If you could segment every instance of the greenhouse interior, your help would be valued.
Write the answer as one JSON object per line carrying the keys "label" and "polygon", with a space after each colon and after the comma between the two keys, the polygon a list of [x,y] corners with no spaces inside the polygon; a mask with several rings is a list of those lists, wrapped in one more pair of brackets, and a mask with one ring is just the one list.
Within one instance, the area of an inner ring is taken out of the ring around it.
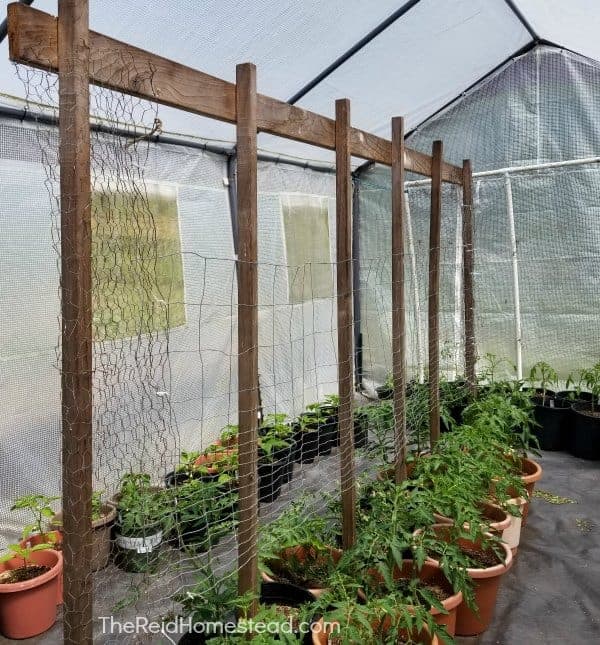
{"label": "greenhouse interior", "polygon": [[311,644],[550,645],[600,642],[600,104],[600,7],[597,0],[307,0],[217,1],[24,0],[2,3],[0,34],[0,286],[2,420],[0,490],[0,643],[87,644],[299,643]]}

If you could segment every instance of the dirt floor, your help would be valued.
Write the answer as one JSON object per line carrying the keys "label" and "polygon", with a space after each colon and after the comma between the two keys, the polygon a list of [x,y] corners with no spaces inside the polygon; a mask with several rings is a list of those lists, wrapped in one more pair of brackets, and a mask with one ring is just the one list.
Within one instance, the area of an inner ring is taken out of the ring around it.
{"label": "dirt floor", "polygon": [[[600,466],[600,462],[587,462],[563,453],[546,453],[539,459],[544,471],[521,541],[515,564],[503,581],[493,624],[481,637],[456,639],[459,645],[563,645],[600,642]],[[132,616],[143,606],[152,606],[152,615],[158,615],[168,607],[164,603],[168,596],[192,575],[193,562],[187,560],[169,569],[174,572],[156,581],[149,594],[145,593],[125,611]],[[97,615],[110,615],[114,601],[132,594],[138,587],[130,575],[111,567],[98,575],[96,610]],[[324,477],[324,463],[304,467],[302,475],[303,490],[322,490],[324,482],[334,483],[339,457],[327,458],[328,477]],[[170,644],[175,642],[164,636],[102,635],[100,620],[95,627],[95,642],[105,644]],[[53,629],[40,637],[20,642],[25,644],[50,645],[62,643],[62,627],[60,619]],[[233,539],[218,546],[223,561],[231,559],[235,545]],[[298,492],[293,486],[275,506],[285,503]],[[14,642],[0,637],[0,645]],[[276,512],[276,508],[262,510]]]}

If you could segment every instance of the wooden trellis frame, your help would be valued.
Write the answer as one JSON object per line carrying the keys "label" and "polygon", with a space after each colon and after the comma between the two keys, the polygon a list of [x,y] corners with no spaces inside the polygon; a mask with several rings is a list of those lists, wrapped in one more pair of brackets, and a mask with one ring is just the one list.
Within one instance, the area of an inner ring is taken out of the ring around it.
{"label": "wooden trellis frame", "polygon": [[[92,357],[89,226],[90,193],[89,178],[89,83],[237,125],[239,248],[238,297],[240,480],[239,572],[240,592],[257,589],[257,516],[256,429],[258,400],[257,180],[256,133],[265,132],[337,152],[337,288],[342,500],[344,546],[354,542],[355,489],[353,460],[352,377],[352,268],[351,155],[392,167],[393,230],[392,249],[394,279],[392,288],[394,379],[405,384],[403,258],[404,171],[411,171],[432,178],[432,220],[439,219],[442,181],[464,186],[464,212],[465,278],[465,316],[468,302],[472,317],[472,192],[470,188],[470,171],[442,161],[441,148],[433,157],[405,147],[402,120],[393,120],[391,141],[351,127],[349,100],[337,101],[335,120],[256,92],[256,70],[250,63],[238,66],[236,83],[231,83],[89,30],[87,0],[59,0],[59,19],[16,2],[8,6],[10,60],[60,74],[61,207],[63,238],[63,270],[61,282],[63,309],[63,445],[84,450],[71,450],[68,468],[79,475],[76,483],[65,471],[63,489],[65,548],[71,552],[65,563],[65,642],[81,645],[91,642],[92,606],[88,545],[83,536],[89,533],[91,490],[91,451],[92,427],[91,376]],[[394,405],[397,437],[396,479],[404,478],[405,431],[404,388],[396,387]],[[474,344],[471,321],[469,328],[466,374],[474,373]],[[439,274],[439,250],[429,269]],[[439,222],[432,221],[432,232],[439,237]],[[439,391],[432,391],[432,406],[439,399]],[[80,401],[80,406],[65,406],[65,401]],[[430,310],[430,323],[439,312]],[[78,145],[69,147],[68,140],[75,140]]]}

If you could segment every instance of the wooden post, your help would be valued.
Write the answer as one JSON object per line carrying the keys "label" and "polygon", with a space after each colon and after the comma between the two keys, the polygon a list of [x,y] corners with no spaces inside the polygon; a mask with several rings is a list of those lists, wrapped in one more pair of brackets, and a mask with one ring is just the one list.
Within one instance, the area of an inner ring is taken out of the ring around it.
{"label": "wooden post", "polygon": [[432,449],[440,438],[440,409],[439,376],[440,363],[439,358],[440,346],[439,339],[440,269],[441,247],[442,177],[441,170],[443,151],[443,145],[441,141],[434,141],[432,152],[431,212],[430,219],[429,264],[429,314],[428,318],[429,324],[428,330],[429,338],[429,379],[430,401],[430,442]]}
{"label": "wooden post", "polygon": [[[237,195],[238,217],[238,343],[239,431],[239,510],[240,516],[238,536],[238,586],[240,595],[258,591],[257,519],[258,511],[257,438],[258,412],[258,295],[257,244],[257,121],[256,67],[247,63],[237,66],[236,108],[237,112]],[[250,615],[256,612],[257,607],[255,602]]]}
{"label": "wooden post", "polygon": [[400,483],[406,479],[406,399],[405,314],[404,267],[404,211],[405,207],[404,186],[404,118],[395,116],[392,120],[392,270],[392,344],[394,395],[395,454],[395,482]]}
{"label": "wooden post", "polygon": [[472,389],[476,387],[476,350],[474,317],[475,313],[474,286],[473,277],[474,269],[473,212],[473,192],[472,169],[470,160],[463,160],[463,220],[462,224],[463,246],[463,271],[464,309],[465,375],[467,382]]}
{"label": "wooden post", "polygon": [[60,0],[58,4],[59,120],[59,147],[61,210],[61,279],[62,357],[61,387],[62,399],[62,458],[63,486],[62,490],[64,578],[64,642],[71,645],[85,645],[92,642],[91,502],[92,494],[92,311],[91,288],[91,193],[90,168],[88,0]]}
{"label": "wooden post", "polygon": [[352,344],[353,335],[352,280],[352,201],[351,178],[350,127],[350,102],[346,99],[336,100],[336,233],[337,255],[337,311],[338,347],[339,419],[341,476],[341,490],[343,514],[342,528],[344,549],[350,548],[355,542],[355,511],[356,497],[354,463],[353,400],[353,367]]}

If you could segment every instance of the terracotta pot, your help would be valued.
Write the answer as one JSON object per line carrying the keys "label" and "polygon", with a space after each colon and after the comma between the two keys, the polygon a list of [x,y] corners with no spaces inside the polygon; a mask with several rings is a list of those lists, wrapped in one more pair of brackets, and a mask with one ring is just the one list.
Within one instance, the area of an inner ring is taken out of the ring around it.
{"label": "terracotta pot", "polygon": [[[333,627],[338,623],[330,623],[331,627],[330,629],[325,629],[323,617],[311,626],[312,645],[328,645],[330,635],[332,635]],[[436,635],[430,636],[430,635],[425,627],[419,634],[416,634],[412,640],[429,645],[442,645]],[[335,635],[333,632],[333,636],[335,639]]]}
{"label": "terracotta pot", "polygon": [[[45,543],[52,543],[56,545],[56,550],[62,550],[63,535],[61,531],[51,526],[50,528],[52,529],[43,534],[38,534],[30,535],[27,539],[23,540],[19,543],[21,547],[30,547]],[[63,579],[62,566],[59,574],[56,589],[56,604],[60,606],[63,602]]]}
{"label": "terracotta pot", "polygon": [[526,499],[522,497],[515,497],[508,500],[506,504],[516,506],[519,508],[521,515],[513,515],[509,513],[507,508],[507,512],[510,522],[508,527],[503,530],[502,537],[503,541],[509,546],[514,557],[516,556],[519,544],[524,510],[528,505],[528,503]]}
{"label": "terracotta pot", "polygon": [[206,466],[209,475],[215,475],[219,473],[218,468],[214,467],[212,464],[224,458],[230,457],[237,452],[235,449],[224,449],[206,454],[202,454],[195,459],[194,464],[195,467]]}
{"label": "terracotta pot", "polygon": [[[483,516],[489,525],[490,532],[496,535],[501,536],[504,530],[510,526],[510,516],[499,506],[490,502],[485,501],[478,504]],[[454,519],[435,513],[434,516],[437,524],[454,524]],[[463,524],[467,530],[469,527],[469,523]]]}
{"label": "terracotta pot", "polygon": [[[472,611],[464,602],[458,607],[456,623],[456,636],[472,636],[480,634],[487,629],[493,617],[501,576],[511,568],[513,561],[513,555],[508,545],[501,543],[505,556],[504,561],[491,567],[483,568],[467,568],[467,572],[473,581],[476,611]],[[434,529],[440,538],[444,539],[443,533],[448,530],[448,525],[434,525]],[[478,547],[477,543],[466,539],[458,539],[458,545],[468,547]],[[440,565],[438,561],[428,556],[427,561]],[[491,538],[491,534],[486,534]]]}
{"label": "terracotta pot", "polygon": [[[106,567],[109,561],[111,550],[111,529],[116,517],[117,513],[115,506],[111,504],[105,504],[102,508],[103,516],[92,522],[92,551],[91,566],[93,571],[97,571]],[[62,513],[57,513],[54,517],[51,523],[51,528],[57,528],[62,526]]]}
{"label": "terracotta pot", "polygon": [[529,503],[527,503],[523,509],[522,524],[524,527],[526,524],[529,511],[529,504],[531,500],[536,482],[541,479],[543,472],[541,465],[529,458],[522,458],[522,473],[521,478],[529,496]]}
{"label": "terracotta pot", "polygon": [[[296,546],[294,547],[289,547],[281,551],[281,555],[282,559],[287,559],[293,557],[297,558],[302,563],[306,558],[306,548],[302,546]],[[344,551],[331,547],[326,547],[329,552],[334,563],[337,564],[342,556]],[[327,589],[319,587],[320,588],[309,588],[307,589],[313,596],[318,597],[324,593]],[[261,571],[261,577],[264,582],[277,582],[264,571]],[[324,555],[322,559],[326,559]]]}
{"label": "terracotta pot", "polygon": [[[463,598],[462,592],[455,593],[450,583],[443,573],[439,565],[427,561],[417,573],[420,580],[424,582],[434,582],[451,594],[450,596],[441,603],[448,613],[444,614],[437,609],[432,607],[430,612],[434,618],[435,623],[441,626],[445,626],[447,631],[450,636],[454,636],[456,627],[457,609],[462,602]],[[396,579],[401,578],[412,578],[414,571],[414,564],[412,560],[404,560],[402,569],[394,574]]]}
{"label": "terracotta pot", "polygon": [[[63,558],[60,552],[51,549],[42,551],[32,552],[30,558],[32,562],[50,567],[50,571],[28,581],[9,584],[0,584],[0,632],[9,639],[21,639],[30,638],[46,631],[56,622],[56,604],[58,581],[63,569]],[[0,564],[0,572],[18,568],[24,564],[22,558],[16,557]]]}

